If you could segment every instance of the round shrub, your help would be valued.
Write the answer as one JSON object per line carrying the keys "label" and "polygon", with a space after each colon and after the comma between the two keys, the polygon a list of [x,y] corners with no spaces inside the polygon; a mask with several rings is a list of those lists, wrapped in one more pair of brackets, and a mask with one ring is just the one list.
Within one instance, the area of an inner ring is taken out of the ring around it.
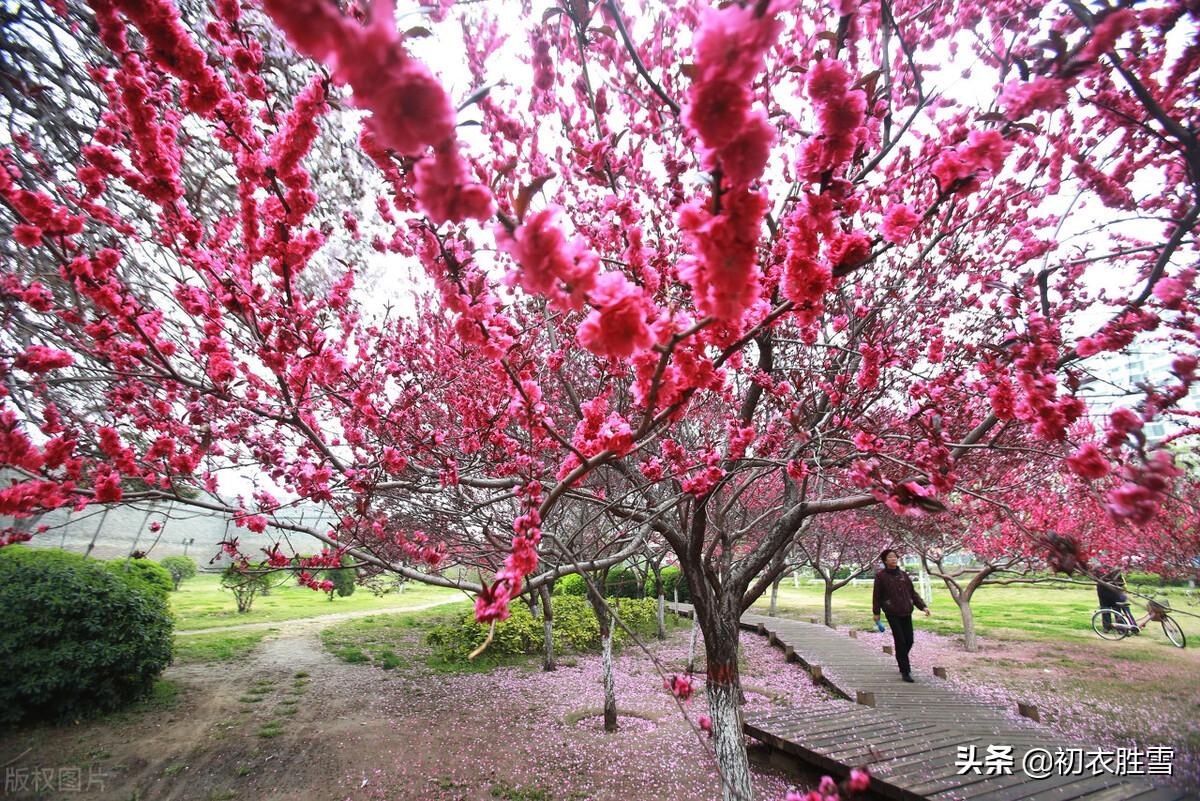
{"label": "round shrub", "polygon": [[179,589],[179,585],[182,581],[196,576],[198,571],[196,562],[191,558],[183,555],[167,556],[160,561],[160,565],[167,570],[171,577],[175,590]]}
{"label": "round shrub", "polygon": [[[588,599],[571,595],[559,595],[553,600],[553,641],[556,652],[596,652],[601,647],[599,625]],[[510,618],[497,624],[488,652],[499,655],[507,655],[540,653],[543,647],[543,621],[532,616],[525,603],[515,602],[510,605]],[[445,625],[434,627],[427,636],[427,642],[449,659],[463,659],[486,640],[489,626],[476,624],[473,613],[467,613],[458,625]],[[652,637],[657,631],[657,607],[654,599],[619,599],[612,606],[626,624],[640,637]],[[626,637],[624,630],[614,625],[614,642],[620,644]]]}
{"label": "round shrub", "polygon": [[0,724],[8,725],[28,720],[70,721],[112,710],[146,694],[171,658],[173,620],[163,591],[146,590],[147,584],[114,574],[110,565],[55,549],[35,549],[11,546],[0,549],[0,667],[6,678],[0,685]]}
{"label": "round shrub", "polygon": [[605,596],[612,598],[638,598],[643,597],[643,581],[637,573],[630,568],[617,568],[609,571],[605,584]]}
{"label": "round shrub", "polygon": [[164,599],[174,589],[175,585],[170,572],[163,566],[150,560],[142,558],[130,558],[113,560],[107,563],[108,569],[135,588],[153,594],[158,594]]}
{"label": "round shrub", "polygon": [[553,594],[556,596],[571,596],[586,597],[587,593],[587,585],[585,580],[580,574],[569,574],[559,579],[554,583]]}
{"label": "round shrub", "polygon": [[[683,602],[691,602],[691,597],[686,578],[677,566],[669,566],[663,568],[661,572],[664,596],[667,601],[674,601],[676,588],[678,588],[678,601]],[[651,572],[646,582],[646,596],[652,598],[656,597],[654,590],[654,577]]]}

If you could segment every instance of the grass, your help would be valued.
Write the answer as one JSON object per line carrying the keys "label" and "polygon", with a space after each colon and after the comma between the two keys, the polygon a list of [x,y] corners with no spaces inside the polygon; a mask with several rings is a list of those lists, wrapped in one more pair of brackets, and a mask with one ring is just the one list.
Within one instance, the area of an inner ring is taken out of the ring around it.
{"label": "grass", "polygon": [[418,643],[423,645],[426,633],[435,626],[456,623],[472,608],[468,601],[431,609],[412,612],[383,614],[343,622],[322,630],[321,637],[326,651],[349,663],[368,664],[387,670],[411,666],[417,661],[437,674],[455,674],[487,672],[499,666],[531,666],[540,663],[540,657],[523,655],[509,656],[486,652],[472,662],[459,659],[448,659],[432,649],[411,647]]}
{"label": "grass", "polygon": [[174,659],[177,664],[188,664],[232,661],[244,658],[256,647],[266,634],[276,631],[278,629],[264,629],[259,630],[176,636],[174,643]]}
{"label": "grass", "polygon": [[[1068,586],[1059,588],[1037,585],[983,586],[975,593],[971,603],[977,635],[1002,640],[1060,641],[1066,639],[1082,641],[1097,639],[1091,628],[1091,615],[1099,607],[1094,587]],[[846,586],[833,594],[833,624],[867,630],[871,625],[871,586]],[[944,586],[935,580],[931,605],[934,615],[930,619],[919,613],[914,616],[915,626],[947,636],[961,636],[963,630],[960,613]],[[804,619],[823,616],[823,592],[820,584],[803,584],[797,589],[786,579],[779,590],[778,609],[781,614]],[[1193,642],[1200,648],[1200,619],[1177,613],[1174,617],[1184,631],[1190,647]],[[1164,591],[1175,610],[1200,613],[1200,608],[1187,605],[1180,590]],[[1140,639],[1168,648],[1172,647],[1156,623]],[[754,607],[753,612],[764,614],[770,600],[765,594]],[[1132,605],[1136,614],[1144,611],[1136,602]]]}
{"label": "grass", "polygon": [[257,733],[260,738],[269,739],[280,736],[284,731],[282,721],[276,720],[270,720],[264,724]]}
{"label": "grass", "polygon": [[272,588],[269,595],[256,597],[250,612],[238,614],[232,593],[220,587],[220,577],[215,574],[203,574],[182,583],[179,590],[170,594],[177,630],[194,630],[246,623],[277,622],[336,613],[415,606],[463,597],[457,591],[411,582],[399,593],[393,592],[378,597],[360,586],[351,596],[330,601],[327,595],[298,585],[282,576],[278,579],[284,584]]}

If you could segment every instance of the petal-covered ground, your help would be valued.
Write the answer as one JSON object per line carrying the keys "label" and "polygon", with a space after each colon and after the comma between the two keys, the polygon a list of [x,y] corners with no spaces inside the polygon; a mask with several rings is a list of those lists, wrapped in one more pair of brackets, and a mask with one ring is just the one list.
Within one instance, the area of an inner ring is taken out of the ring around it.
{"label": "petal-covered ground", "polygon": [[[543,673],[538,662],[474,674],[434,675],[418,668],[390,678],[378,701],[395,731],[402,734],[411,747],[405,757],[363,776],[376,791],[355,798],[469,799],[488,796],[527,799],[672,799],[678,801],[709,801],[720,796],[718,779],[704,733],[697,728],[697,717],[707,711],[702,690],[681,706],[662,686],[661,668],[669,674],[683,671],[688,657],[688,634],[678,631],[665,642],[647,642],[648,654],[630,643],[614,662],[621,730],[612,734],[603,732],[601,663],[599,656],[571,656],[555,672]],[[831,702],[830,696],[759,636],[745,635],[742,660],[748,712],[781,704],[817,708]],[[761,798],[782,799],[787,789],[812,780],[755,766],[755,784]],[[377,683],[381,672],[364,669],[361,681]]]}

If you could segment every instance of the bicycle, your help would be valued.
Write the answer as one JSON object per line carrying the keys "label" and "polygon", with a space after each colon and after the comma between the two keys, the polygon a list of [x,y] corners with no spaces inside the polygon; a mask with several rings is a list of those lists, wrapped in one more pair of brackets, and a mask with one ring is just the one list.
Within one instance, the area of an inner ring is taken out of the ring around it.
{"label": "bicycle", "polygon": [[[1091,620],[1093,631],[1104,640],[1121,640],[1130,635],[1140,633],[1149,622],[1159,622],[1167,638],[1175,647],[1182,648],[1186,647],[1186,638],[1180,626],[1167,612],[1169,607],[1159,602],[1149,601],[1146,616],[1140,620],[1136,618],[1126,605],[1123,609],[1108,608],[1100,608],[1093,613]],[[1110,624],[1109,628],[1104,626],[1104,616],[1109,616]]]}

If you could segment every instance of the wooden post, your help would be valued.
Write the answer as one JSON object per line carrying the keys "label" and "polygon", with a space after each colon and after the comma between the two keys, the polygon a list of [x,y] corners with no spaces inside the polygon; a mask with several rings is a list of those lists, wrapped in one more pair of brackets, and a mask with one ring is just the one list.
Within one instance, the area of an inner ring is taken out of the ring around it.
{"label": "wooden post", "polygon": [[938,678],[947,679],[947,669],[944,667],[939,667],[935,666],[933,669],[933,675]]}
{"label": "wooden post", "polygon": [[882,648],[883,652],[887,654],[893,654],[893,646],[885,645]]}
{"label": "wooden post", "polygon": [[1040,722],[1040,715],[1038,707],[1033,704],[1029,704],[1018,702],[1018,711],[1020,715],[1036,722]]}
{"label": "wooden post", "polygon": [[814,684],[820,684],[823,680],[823,669],[818,665],[810,665],[810,672]]}
{"label": "wooden post", "polygon": [[774,645],[778,644],[779,640],[775,632],[768,632],[768,641],[770,645]]}
{"label": "wooden post", "polygon": [[792,662],[796,660],[795,651],[792,646],[787,646],[784,650],[785,660],[788,662]]}
{"label": "wooden post", "polygon": [[813,624],[817,624],[819,619],[815,617],[811,617],[809,621]]}
{"label": "wooden post", "polygon": [[853,638],[857,639],[857,631],[853,629],[849,629],[849,635],[852,639]]}
{"label": "wooden post", "polygon": [[856,700],[858,704],[868,706],[874,708],[875,706],[875,697],[873,692],[859,690],[856,694]]}

